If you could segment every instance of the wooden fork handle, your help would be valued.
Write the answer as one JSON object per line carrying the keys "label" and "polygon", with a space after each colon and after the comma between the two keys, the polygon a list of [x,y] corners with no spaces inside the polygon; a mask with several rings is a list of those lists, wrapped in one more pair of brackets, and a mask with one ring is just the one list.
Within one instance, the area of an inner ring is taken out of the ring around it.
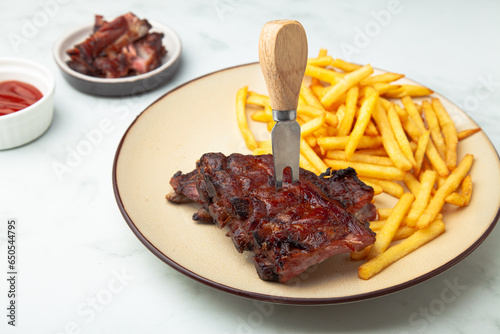
{"label": "wooden fork handle", "polygon": [[261,69],[267,86],[271,102],[272,109],[281,111],[296,110],[300,93],[300,89],[306,66],[308,53],[307,40],[304,28],[298,21],[290,20],[275,20],[265,24],[261,32],[259,42],[259,57]]}

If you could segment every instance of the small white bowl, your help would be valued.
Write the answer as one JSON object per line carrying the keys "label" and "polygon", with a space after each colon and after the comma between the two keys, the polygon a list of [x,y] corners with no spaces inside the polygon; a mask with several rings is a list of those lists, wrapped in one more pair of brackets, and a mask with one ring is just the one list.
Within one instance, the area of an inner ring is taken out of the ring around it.
{"label": "small white bowl", "polygon": [[10,114],[0,116],[0,150],[3,150],[23,145],[34,140],[43,134],[49,127],[53,119],[55,81],[51,72],[41,65],[33,61],[25,59],[5,57],[0,59],[0,82],[14,80],[24,82],[33,85],[43,94],[42,98],[30,106]]}
{"label": "small white bowl", "polygon": [[180,57],[182,49],[182,45],[180,39],[174,30],[160,23],[150,20],[148,20],[152,27],[151,32],[159,32],[165,34],[162,41],[167,51],[166,55],[162,58],[162,65],[154,70],[143,74],[121,78],[101,78],[86,75],[73,70],[66,63],[70,58],[66,53],[67,50],[82,42],[89,37],[94,26],[94,22],[85,24],[70,31],[57,40],[53,48],[53,56],[63,75],[70,85],[79,90],[85,93],[101,96],[126,96],[140,94],[154,89],[165,83],[174,75],[180,64]]}

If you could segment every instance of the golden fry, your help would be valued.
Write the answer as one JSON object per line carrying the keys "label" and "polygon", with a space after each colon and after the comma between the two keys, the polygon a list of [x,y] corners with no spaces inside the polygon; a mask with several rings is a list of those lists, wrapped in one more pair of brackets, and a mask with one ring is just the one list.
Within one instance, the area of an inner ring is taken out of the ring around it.
{"label": "golden fry", "polygon": [[325,113],[324,109],[320,109],[311,105],[306,104],[302,103],[299,102],[298,106],[297,107],[297,115],[299,116],[303,115],[314,118],[319,116]]}
{"label": "golden fry", "polygon": [[378,94],[374,91],[371,95],[366,98],[360,108],[360,112],[353,129],[351,133],[347,144],[345,150],[347,160],[349,160],[352,155],[356,149],[361,138],[362,137],[369,122],[374,108],[377,102],[378,98]]}
{"label": "golden fry", "polygon": [[433,97],[432,104],[442,130],[444,137],[446,145],[446,165],[451,172],[455,169],[457,161],[457,150],[458,140],[457,131],[453,122],[451,118],[439,99]]}
{"label": "golden fry", "polygon": [[[386,219],[383,220],[371,221],[370,220],[369,225],[370,229],[374,231],[379,230],[383,227],[386,222]],[[392,213],[392,208],[391,211]]]}
{"label": "golden fry", "polygon": [[[324,137],[318,138],[318,144],[326,150],[344,150],[349,140],[349,136],[342,137]],[[376,137],[362,136],[358,144],[358,148],[376,148],[382,146],[382,141],[381,137]]]}
{"label": "golden fry", "polygon": [[[361,162],[378,165],[387,166],[394,166],[394,165],[391,159],[387,157],[376,156],[367,154],[355,153],[350,157],[349,161]],[[331,150],[326,153],[326,158],[340,160],[348,160],[344,151],[338,150]]]}
{"label": "golden fry", "polygon": [[325,172],[328,167],[321,159],[306,141],[302,138],[301,137],[300,151],[306,158],[316,169],[322,173]]}
{"label": "golden fry", "polygon": [[365,259],[371,247],[371,245],[369,245],[362,250],[353,252],[350,253],[350,259],[354,261],[362,260]]}
{"label": "golden fry", "polygon": [[265,107],[271,107],[270,102],[270,98],[267,96],[263,95],[250,91],[248,91],[248,96],[246,100],[246,103],[260,106]]}
{"label": "golden fry", "polygon": [[422,104],[427,123],[431,132],[431,136],[434,143],[440,155],[444,158],[446,150],[446,146],[436,114],[433,109],[431,103],[425,99]]}
{"label": "golden fry", "polygon": [[441,221],[437,220],[424,229],[418,230],[410,236],[398,244],[389,248],[383,253],[361,265],[358,269],[358,276],[362,279],[368,280],[387,267],[423,245],[441,235],[445,230],[445,224]]}
{"label": "golden fry", "polygon": [[253,150],[257,148],[257,143],[253,134],[248,126],[246,115],[246,108],[245,110],[248,88],[247,86],[246,86],[238,90],[236,98],[236,116],[238,125],[244,139],[246,145],[249,150]]}
{"label": "golden fry", "polygon": [[325,121],[325,114],[323,114],[309,121],[301,126],[301,136],[304,137],[309,135],[320,128],[321,128]]}
{"label": "golden fry", "polygon": [[462,182],[462,193],[460,194],[454,192],[449,195],[445,198],[445,203],[449,203],[454,205],[463,207],[468,205],[471,199],[472,191],[472,183],[471,176],[467,175]]}
{"label": "golden fry", "polygon": [[[337,127],[339,122],[338,119],[337,115],[331,112],[327,112],[329,111],[325,112],[325,123],[326,123],[336,130],[336,126]],[[328,134],[327,135],[328,137]]]}
{"label": "golden fry", "polygon": [[316,58],[310,58],[307,60],[307,64],[320,67],[325,67],[329,65],[333,62],[333,57],[329,56],[320,56]]}
{"label": "golden fry", "polygon": [[382,187],[383,191],[384,192],[388,194],[397,198],[401,198],[402,195],[403,197],[404,192],[404,188],[399,184],[395,182],[387,180],[383,180],[372,178],[362,178],[362,181],[365,182],[367,181],[373,184],[375,184],[381,187]]}
{"label": "golden fry", "polygon": [[265,109],[261,109],[263,110],[258,110],[251,114],[251,119],[258,122],[262,122],[266,123],[272,120],[272,115],[271,117],[266,113]]}
{"label": "golden fry", "polygon": [[469,129],[458,132],[457,136],[459,141],[460,141],[476,133],[481,131],[481,128],[475,128],[473,129]]}
{"label": "golden fry", "polygon": [[425,228],[436,216],[440,212],[446,197],[456,190],[471,168],[473,161],[473,155],[467,154],[453,172],[448,177],[442,185],[438,189],[425,210],[416,223],[416,227],[420,229]]}
{"label": "golden fry", "polygon": [[301,153],[300,152],[300,157],[299,164],[301,168],[308,170],[314,173],[314,174],[318,175],[322,172],[318,170],[317,170],[315,166]]}
{"label": "golden fry", "polygon": [[415,97],[425,96],[429,95],[433,93],[433,91],[427,88],[422,86],[412,85],[400,85],[400,87],[396,90],[387,93],[383,95],[388,98],[401,98],[406,96]]}
{"label": "golden fry", "polygon": [[311,65],[307,64],[305,71],[305,75],[312,76],[310,77],[316,78],[322,81],[327,82],[333,85],[340,81],[343,77],[344,75],[331,69],[328,69],[316,66]]}
{"label": "golden fry", "polygon": [[388,180],[403,180],[405,172],[395,167],[387,166],[383,166],[371,164],[362,163],[358,162],[350,162],[339,160],[327,159],[323,159],[326,165],[334,169],[344,169],[350,167],[354,168],[358,174],[358,176],[376,178]]}
{"label": "golden fry", "polygon": [[403,180],[403,181],[408,189],[415,195],[415,198],[418,194],[420,189],[420,183],[414,176],[414,175],[408,172],[407,172]]}
{"label": "golden fry", "polygon": [[345,112],[339,125],[338,130],[338,136],[346,136],[350,133],[352,126],[355,114],[356,114],[357,102],[359,94],[359,86],[354,86],[347,91],[345,108]]}
{"label": "golden fry", "polygon": [[415,153],[416,166],[415,167],[415,174],[418,176],[420,173],[421,168],[423,159],[429,143],[430,135],[430,131],[425,131],[420,137],[418,140],[418,144]]}
{"label": "golden fry", "polygon": [[431,196],[431,191],[433,188],[437,175],[435,171],[430,170],[426,170],[422,175],[418,194],[407,216],[406,221],[406,225],[411,227],[415,227],[417,221],[420,216],[424,211],[428,204],[429,200]]}
{"label": "golden fry", "polygon": [[386,222],[376,236],[376,241],[372,246],[368,255],[368,259],[374,258],[384,252],[388,247],[401,223],[405,217],[406,213],[410,207],[415,198],[413,194],[409,193],[405,193],[401,197],[396,205],[392,211],[391,215],[387,218]]}
{"label": "golden fry", "polygon": [[411,169],[412,165],[405,156],[399,147],[394,136],[394,134],[391,129],[387,115],[380,102],[375,107],[373,111],[373,116],[381,132],[383,144],[389,156],[396,166],[403,171],[407,171]]}
{"label": "golden fry", "polygon": [[324,107],[321,103],[317,97],[312,91],[312,90],[303,83],[302,82],[300,93],[303,97],[307,104],[311,106],[324,111]]}
{"label": "golden fry", "polygon": [[392,130],[399,146],[401,150],[405,156],[414,168],[417,164],[415,159],[409,142],[401,123],[394,104],[391,104],[387,112],[388,114],[388,119]]}
{"label": "golden fry", "polygon": [[[370,65],[366,65],[346,74],[345,73],[344,77],[330,87],[326,93],[321,99],[321,103],[326,107],[330,106],[343,94],[349,89],[355,85],[359,82],[373,73],[373,69]],[[307,73],[307,67],[306,70]]]}
{"label": "golden fry", "polygon": [[415,104],[410,96],[404,96],[401,100],[409,116],[410,116],[417,128],[422,134],[424,132],[428,129],[426,129],[419,111],[418,111],[416,106],[415,105]]}
{"label": "golden fry", "polygon": [[331,64],[331,66],[339,69],[346,72],[351,72],[360,68],[362,66],[348,62],[341,59],[334,59]]}
{"label": "golden fry", "polygon": [[377,209],[378,219],[381,220],[386,220],[392,212],[393,208],[379,208]]}
{"label": "golden fry", "polygon": [[371,76],[362,80],[360,83],[361,86],[365,86],[370,85],[377,83],[388,83],[399,80],[400,79],[404,77],[404,75],[402,74],[388,72],[382,74]]}
{"label": "golden fry", "polygon": [[414,228],[407,226],[400,226],[396,232],[392,240],[395,241],[405,239],[412,235],[413,234],[418,230]]}
{"label": "golden fry", "polygon": [[367,185],[373,188],[374,192],[374,195],[378,195],[382,193],[383,192],[383,188],[377,184],[372,183],[363,178],[363,179],[360,180]]}

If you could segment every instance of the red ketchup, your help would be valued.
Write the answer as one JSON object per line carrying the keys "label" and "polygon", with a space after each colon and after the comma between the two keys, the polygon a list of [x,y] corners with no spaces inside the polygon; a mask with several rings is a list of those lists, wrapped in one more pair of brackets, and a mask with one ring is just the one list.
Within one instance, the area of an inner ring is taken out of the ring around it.
{"label": "red ketchup", "polygon": [[20,81],[10,80],[12,81],[6,81],[0,82],[0,116],[10,114],[25,108],[33,104],[37,101],[43,97],[42,93],[38,89],[31,85]]}

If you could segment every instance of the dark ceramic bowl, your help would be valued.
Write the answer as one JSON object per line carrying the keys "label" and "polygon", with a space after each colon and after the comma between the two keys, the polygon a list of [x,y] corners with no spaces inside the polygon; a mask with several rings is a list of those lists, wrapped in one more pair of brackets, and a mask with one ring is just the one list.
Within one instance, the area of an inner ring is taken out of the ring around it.
{"label": "dark ceramic bowl", "polygon": [[140,94],[154,89],[166,82],[174,75],[180,64],[180,59],[182,48],[181,42],[175,31],[168,27],[160,23],[150,20],[148,20],[152,26],[151,32],[160,32],[164,34],[163,43],[168,53],[163,57],[161,66],[154,70],[143,74],[122,78],[102,78],[90,76],[77,72],[70,68],[66,62],[70,59],[65,51],[84,41],[91,33],[95,23],[87,23],[68,32],[63,36],[57,40],[53,48],[53,56],[63,75],[70,85],[79,90],[85,93],[102,96],[124,96]]}

